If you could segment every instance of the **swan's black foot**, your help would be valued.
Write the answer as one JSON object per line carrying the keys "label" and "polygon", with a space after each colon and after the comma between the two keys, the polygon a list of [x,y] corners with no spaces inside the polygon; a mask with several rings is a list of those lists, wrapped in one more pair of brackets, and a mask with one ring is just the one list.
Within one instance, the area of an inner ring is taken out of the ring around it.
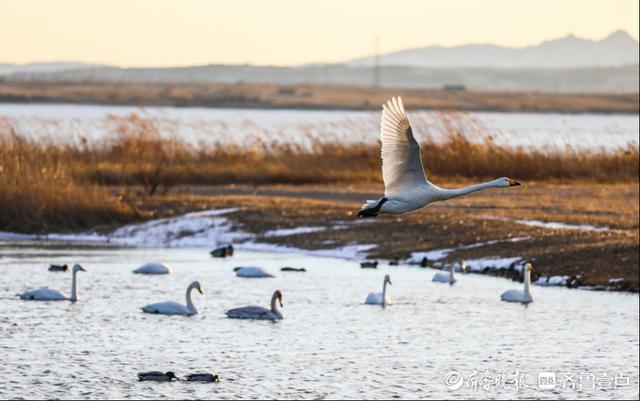
{"label": "swan's black foot", "polygon": [[378,215],[376,211],[374,209],[376,208],[372,208],[368,209],[360,210],[357,215],[357,217],[362,218],[377,217]]}
{"label": "swan's black foot", "polygon": [[373,217],[377,217],[379,211],[382,206],[388,199],[384,197],[379,200],[379,201],[375,207],[360,210],[357,215],[357,217],[362,218]]}

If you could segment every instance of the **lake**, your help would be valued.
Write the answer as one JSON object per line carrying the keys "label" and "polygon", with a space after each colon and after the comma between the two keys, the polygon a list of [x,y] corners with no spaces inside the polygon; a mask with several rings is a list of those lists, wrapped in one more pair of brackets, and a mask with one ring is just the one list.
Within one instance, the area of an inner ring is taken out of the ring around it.
{"label": "lake", "polygon": [[[308,144],[320,142],[376,142],[379,137],[380,113],[368,111],[266,110],[156,107],[45,104],[0,104],[0,132],[7,132],[14,126],[19,134],[38,139],[52,139],[58,142],[76,142],[83,138],[92,141],[100,140],[116,132],[121,124],[126,124],[128,116],[135,115],[153,121],[160,135],[177,137],[192,143],[233,143],[244,146],[255,140]],[[528,149],[563,151],[568,148],[580,151],[605,149],[610,151],[626,147],[630,144],[637,147],[639,134],[639,115],[502,113],[498,112],[447,113],[423,111],[408,111],[417,139],[439,141],[446,139],[451,131],[459,131],[472,142],[481,142],[490,138],[497,144]]]}
{"label": "lake", "polygon": [[[638,398],[639,310],[637,294],[598,292],[533,286],[534,302],[527,307],[500,302],[501,292],[522,286],[516,282],[474,274],[459,275],[455,286],[430,282],[435,270],[404,266],[380,266],[377,270],[360,268],[355,260],[276,252],[237,251],[233,258],[211,259],[207,247],[119,247],[108,245],[26,240],[0,242],[0,398],[172,398],[280,398],[284,399],[353,398],[528,398]],[[14,294],[45,285],[69,293],[71,274],[47,272],[49,263],[81,263],[88,271],[79,275],[79,300],[76,304],[21,301]],[[226,319],[225,310],[251,304],[267,306],[274,289],[283,290],[285,320],[276,323]],[[194,301],[201,314],[192,317],[144,315],[139,308],[150,303],[168,300],[184,302],[184,289],[195,278],[203,284],[204,296],[194,293]],[[174,370],[178,376],[199,370],[220,374],[220,384],[137,382],[136,373],[145,370]],[[395,303],[387,308],[362,304],[369,291],[381,291],[384,274],[391,274],[390,296]],[[173,267],[174,274],[154,277],[131,274],[134,268],[149,261],[165,261]],[[233,266],[260,265],[277,275],[271,279],[244,279],[234,276]],[[282,266],[306,267],[307,273],[280,273]]]}

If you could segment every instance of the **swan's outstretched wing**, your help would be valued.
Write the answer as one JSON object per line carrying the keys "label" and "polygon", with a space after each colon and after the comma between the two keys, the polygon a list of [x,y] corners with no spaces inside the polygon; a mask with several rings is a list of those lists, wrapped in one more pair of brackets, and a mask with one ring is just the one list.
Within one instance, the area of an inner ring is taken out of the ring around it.
{"label": "swan's outstretched wing", "polygon": [[411,189],[417,186],[427,183],[421,158],[419,145],[415,139],[400,97],[389,100],[383,107],[383,112],[381,124],[382,160],[382,169],[385,188],[385,195],[392,193]]}

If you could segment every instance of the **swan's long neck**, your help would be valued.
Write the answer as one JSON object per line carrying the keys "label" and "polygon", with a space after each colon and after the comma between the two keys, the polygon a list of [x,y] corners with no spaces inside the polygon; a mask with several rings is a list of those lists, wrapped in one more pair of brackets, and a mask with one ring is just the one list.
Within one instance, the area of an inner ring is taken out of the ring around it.
{"label": "swan's long neck", "polygon": [[386,305],[386,297],[387,281],[385,277],[385,280],[383,284],[382,295],[382,306],[385,307]]}
{"label": "swan's long neck", "polygon": [[277,295],[274,293],[272,297],[270,307],[271,305],[271,310],[274,314],[278,315],[280,313],[278,309]]}
{"label": "swan's long neck", "polygon": [[455,198],[466,195],[470,193],[490,188],[499,187],[497,180],[487,182],[456,189],[450,189],[438,188],[438,191],[440,200],[445,200]]}
{"label": "swan's long neck", "polygon": [[454,282],[454,275],[455,269],[455,265],[452,264],[450,267],[450,280],[449,280],[451,283]]}
{"label": "swan's long neck", "polygon": [[78,298],[77,295],[77,275],[78,271],[74,269],[72,276],[72,277],[71,297],[68,299],[72,302],[76,302]]}
{"label": "swan's long neck", "polygon": [[530,296],[530,289],[531,275],[531,271],[527,269],[525,272],[524,285],[524,291],[525,295]]}
{"label": "swan's long neck", "polygon": [[191,285],[187,288],[186,293],[186,305],[188,310],[193,314],[197,314],[198,312],[195,306],[192,301],[191,294],[191,293],[194,288],[195,287]]}

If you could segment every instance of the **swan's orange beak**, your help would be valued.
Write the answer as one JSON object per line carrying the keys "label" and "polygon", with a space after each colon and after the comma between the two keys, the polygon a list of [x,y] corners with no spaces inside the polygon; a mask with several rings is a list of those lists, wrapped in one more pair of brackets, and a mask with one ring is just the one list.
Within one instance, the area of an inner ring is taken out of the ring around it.
{"label": "swan's orange beak", "polygon": [[508,179],[509,185],[512,186],[521,186],[521,183],[517,181],[510,179]]}

